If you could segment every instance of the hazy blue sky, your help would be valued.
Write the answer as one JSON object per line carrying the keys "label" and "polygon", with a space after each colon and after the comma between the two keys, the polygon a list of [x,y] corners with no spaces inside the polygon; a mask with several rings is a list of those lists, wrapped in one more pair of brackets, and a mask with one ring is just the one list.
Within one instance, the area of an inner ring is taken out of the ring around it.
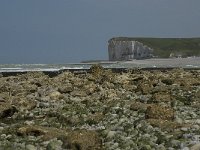
{"label": "hazy blue sky", "polygon": [[62,63],[79,62],[83,60],[108,59],[107,45],[107,41],[114,36],[148,37],[200,37],[200,0],[0,0],[0,63]]}

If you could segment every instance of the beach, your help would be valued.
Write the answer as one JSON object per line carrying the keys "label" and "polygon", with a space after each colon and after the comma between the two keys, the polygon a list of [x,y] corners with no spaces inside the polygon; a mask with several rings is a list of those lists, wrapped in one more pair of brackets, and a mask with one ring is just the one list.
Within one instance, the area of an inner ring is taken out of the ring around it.
{"label": "beach", "polygon": [[25,73],[12,76],[0,76],[0,149],[33,150],[69,150],[67,149],[78,150],[96,149],[103,150],[120,150],[141,149],[145,150],[190,149],[199,149],[200,145],[200,116],[200,69],[184,69],[180,68],[156,70],[144,70],[137,68],[129,69],[123,72],[115,72],[109,69],[105,69],[99,65],[93,65],[85,72],[76,72],[64,71],[54,76],[49,76],[40,71],[32,71]]}

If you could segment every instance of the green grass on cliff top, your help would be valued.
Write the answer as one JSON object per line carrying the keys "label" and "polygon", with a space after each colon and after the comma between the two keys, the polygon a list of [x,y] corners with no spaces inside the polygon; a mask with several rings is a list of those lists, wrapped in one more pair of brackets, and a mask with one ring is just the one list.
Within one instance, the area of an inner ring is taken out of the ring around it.
{"label": "green grass on cliff top", "polygon": [[170,54],[173,53],[176,55],[182,55],[183,57],[194,56],[200,56],[200,38],[137,38],[121,37],[118,37],[110,39],[113,40],[120,40],[125,41],[134,40],[142,43],[154,49],[154,55],[160,57],[166,58],[169,57]]}

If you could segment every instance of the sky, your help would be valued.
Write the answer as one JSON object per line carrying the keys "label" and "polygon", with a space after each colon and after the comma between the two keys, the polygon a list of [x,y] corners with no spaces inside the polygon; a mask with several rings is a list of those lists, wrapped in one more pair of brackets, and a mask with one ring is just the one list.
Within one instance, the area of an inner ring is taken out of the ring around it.
{"label": "sky", "polygon": [[0,64],[28,64],[32,63],[37,64],[54,64],[77,63],[88,60],[108,60],[108,52],[107,48],[109,39],[113,37],[125,36],[130,37],[200,37],[200,0],[0,0]]}

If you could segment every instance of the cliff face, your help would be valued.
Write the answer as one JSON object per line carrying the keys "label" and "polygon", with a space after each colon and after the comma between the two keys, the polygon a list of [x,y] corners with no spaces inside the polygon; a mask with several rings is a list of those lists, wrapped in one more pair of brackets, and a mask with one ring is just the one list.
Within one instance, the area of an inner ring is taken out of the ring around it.
{"label": "cliff face", "polygon": [[109,40],[109,44],[113,42],[116,43],[121,41],[129,43],[131,41],[136,41],[142,43],[142,44],[152,48],[153,50],[153,55],[160,58],[168,58],[174,54],[175,56],[186,57],[195,56],[200,57],[200,38],[150,38],[124,37],[115,37]]}
{"label": "cliff face", "polygon": [[154,50],[147,46],[137,41],[133,40],[121,40],[111,39],[110,41],[109,39],[108,46],[109,60],[112,61],[120,61],[136,59],[143,59],[151,57],[153,51]]}

